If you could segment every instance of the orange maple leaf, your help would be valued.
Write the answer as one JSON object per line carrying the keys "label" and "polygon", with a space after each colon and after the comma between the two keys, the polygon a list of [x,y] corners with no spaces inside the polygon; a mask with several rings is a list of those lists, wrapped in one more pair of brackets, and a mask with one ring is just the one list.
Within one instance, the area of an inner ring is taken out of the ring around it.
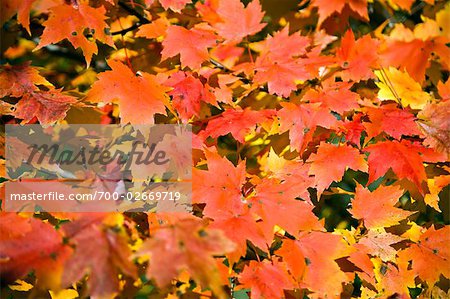
{"label": "orange maple leaf", "polygon": [[337,119],[331,114],[329,110],[322,109],[320,103],[303,103],[299,105],[289,102],[282,102],[281,105],[283,108],[276,112],[279,119],[279,132],[281,133],[289,131],[289,137],[291,146],[300,153],[304,150],[309,142],[310,142],[315,131],[318,126],[326,128],[331,128],[337,125]]}
{"label": "orange maple leaf", "polygon": [[245,37],[257,33],[267,25],[260,22],[264,16],[259,0],[254,0],[245,7],[243,3],[239,0],[221,0],[218,5],[216,12],[221,21],[213,25],[216,30],[217,30],[218,34],[225,38],[226,43],[232,43],[234,44],[240,42]]}
{"label": "orange maple leaf", "polygon": [[181,12],[181,11],[187,4],[192,2],[192,0],[159,0],[161,4],[166,10],[170,8],[172,10],[176,12]]}
{"label": "orange maple leaf", "polygon": [[239,277],[239,281],[242,283],[242,287],[251,289],[251,299],[266,298],[284,298],[284,289],[290,289],[295,286],[288,276],[283,264],[275,261],[271,262],[265,260],[261,262],[252,261],[247,265]]}
{"label": "orange maple leaf", "polygon": [[136,277],[136,268],[130,259],[131,253],[126,236],[123,232],[117,232],[102,223],[107,221],[107,213],[87,213],[77,217],[74,221],[66,223],[63,228],[71,244],[74,248],[72,255],[68,258],[64,265],[64,272],[62,278],[62,285],[67,286],[81,279],[88,273],[90,278],[88,283],[90,290],[90,294],[94,296],[107,297],[119,291],[118,268],[124,274],[131,277]]}
{"label": "orange maple leaf", "polygon": [[[300,280],[301,285],[316,293],[318,299],[330,296],[335,297],[339,296],[342,290],[342,283],[348,281],[347,277],[341,270],[335,260],[346,256],[350,253],[350,249],[341,236],[329,234],[324,232],[312,232],[302,234],[299,239],[294,241],[285,239],[283,244],[287,242],[289,248],[292,250],[292,246],[298,247],[295,252],[300,251],[305,259],[306,269],[303,275],[302,262],[289,257],[289,252],[285,251],[280,251],[284,259],[285,257],[289,268],[293,270],[296,275]],[[323,281],[327,281],[324,285]],[[302,259],[302,256],[297,257]]]}
{"label": "orange maple leaf", "polygon": [[166,35],[166,31],[169,26],[170,26],[170,22],[165,17],[161,17],[151,22],[152,23],[142,25],[139,29],[140,30],[136,33],[136,37],[143,37],[151,39],[154,38],[156,39],[160,37],[164,37]]}
{"label": "orange maple leaf", "polygon": [[29,28],[30,22],[30,12],[33,5],[36,0],[1,0],[0,3],[2,8],[0,14],[0,25],[3,25],[3,23],[12,17],[17,13],[17,19],[20,24],[25,28],[31,36],[30,26]]}
{"label": "orange maple leaf", "polygon": [[414,115],[407,110],[399,109],[396,104],[389,104],[378,107],[367,107],[367,115],[369,116],[370,122],[365,122],[363,123],[369,138],[375,137],[384,132],[397,139],[400,140],[403,135],[407,136],[420,135],[420,132],[416,123]]}
{"label": "orange maple leaf", "polygon": [[62,235],[49,224],[34,218],[25,218],[20,216],[15,213],[9,213],[1,212],[0,217],[0,253],[2,257],[2,265],[0,268],[0,278],[6,283],[11,283],[15,280],[24,276],[34,269],[41,287],[56,288],[60,288],[58,276],[61,272],[63,268],[63,263],[69,252],[68,247],[64,247],[63,242]]}
{"label": "orange maple leaf", "polygon": [[138,75],[136,75],[126,66],[123,63],[109,59],[108,64],[112,69],[98,75],[99,80],[94,83],[87,96],[88,101],[109,103],[118,98],[120,110],[121,123],[144,124],[150,124],[154,123],[153,116],[156,113],[165,113],[165,105],[169,107],[168,99],[166,92],[171,89],[162,85],[157,81],[156,76],[143,72]]}
{"label": "orange maple leaf", "polygon": [[53,86],[45,78],[40,75],[38,69],[35,67],[30,66],[30,61],[21,65],[13,65],[15,66],[7,65],[0,67],[0,97],[10,96],[15,97],[22,97],[25,93],[39,90],[38,85],[43,85],[49,87]]}
{"label": "orange maple leaf", "polygon": [[193,116],[198,116],[201,106],[201,101],[207,102],[207,90],[200,79],[196,78],[190,73],[180,71],[171,75],[169,79],[164,82],[164,85],[169,86],[173,88],[168,94],[172,96],[172,106],[178,113],[183,121],[186,122]]}
{"label": "orange maple leaf", "polygon": [[277,225],[291,234],[297,237],[300,231],[320,230],[324,228],[312,211],[313,206],[303,201],[295,199],[301,191],[297,188],[298,184],[303,185],[297,176],[298,181],[294,180],[284,182],[274,179],[265,179],[258,183],[255,188],[255,196],[250,199],[252,210],[256,212],[261,218],[266,231],[266,235],[273,235],[274,225]]}
{"label": "orange maple leaf", "polygon": [[445,226],[445,227],[438,229],[431,227],[424,233],[421,236],[418,242],[403,250],[398,253],[399,259],[399,263],[407,263],[411,261],[412,269],[415,275],[417,275],[430,286],[434,285],[439,280],[441,275],[447,278],[450,278],[450,251],[448,246],[450,243],[450,226]]}
{"label": "orange maple leaf", "polygon": [[247,248],[247,243],[248,241],[262,249],[265,249],[272,241],[273,235],[271,234],[268,238],[264,233],[261,223],[256,221],[255,217],[246,208],[246,211],[240,214],[235,214],[230,212],[226,213],[221,217],[214,220],[209,226],[211,228],[219,229],[225,233],[225,236],[235,243],[236,247],[234,251],[227,254],[231,264],[238,261],[241,256],[245,256]]}
{"label": "orange maple leaf", "polygon": [[203,24],[199,24],[189,30],[183,27],[174,25],[169,27],[166,32],[166,36],[162,44],[163,45],[163,49],[161,53],[163,60],[180,54],[181,65],[189,67],[192,69],[199,69],[203,62],[209,59],[208,49],[216,44],[216,35]]}
{"label": "orange maple leaf", "polygon": [[227,109],[219,117],[209,121],[204,134],[216,138],[230,133],[234,138],[241,143],[245,143],[244,137],[249,133],[259,124],[271,118],[276,112],[272,110],[267,110],[255,111],[248,109]]}
{"label": "orange maple leaf", "polygon": [[353,84],[348,82],[334,82],[327,80],[322,84],[322,88],[308,90],[304,95],[303,100],[313,103],[317,102],[321,103],[321,107],[326,108],[330,110],[341,114],[345,112],[359,107],[358,102],[359,98],[360,98],[358,94],[351,91],[350,89]]}
{"label": "orange maple leaf", "polygon": [[362,154],[360,154],[359,150],[348,145],[335,146],[335,145],[322,142],[319,146],[317,153],[311,155],[307,162],[312,162],[309,174],[314,175],[318,192],[320,193],[327,188],[334,181],[340,181],[346,169],[350,168],[356,170],[367,171],[367,163]]}
{"label": "orange maple leaf", "polygon": [[230,161],[216,153],[206,150],[205,153],[208,167],[207,171],[193,168],[193,203],[206,203],[203,214],[214,219],[222,217],[229,217],[228,211],[234,214],[240,214],[245,211],[244,204],[241,199],[242,195],[241,188],[246,179],[245,162],[241,162],[235,167]]}
{"label": "orange maple leaf", "polygon": [[345,81],[353,80],[354,81],[367,80],[375,77],[371,69],[378,66],[378,55],[377,53],[378,41],[371,38],[368,34],[357,40],[356,41],[353,31],[349,29],[342,39],[340,48],[337,49],[336,54],[337,61],[342,69],[342,79]]}
{"label": "orange maple leaf", "polygon": [[59,90],[52,90],[48,91],[36,91],[25,94],[22,98],[16,105],[14,114],[17,118],[22,119],[27,123],[35,117],[39,120],[40,123],[45,125],[53,123],[65,117],[67,112],[78,100],[74,97],[64,94]]}
{"label": "orange maple leaf", "polygon": [[328,18],[335,13],[342,13],[345,9],[349,9],[350,11],[354,12],[364,20],[369,20],[367,8],[367,0],[313,0],[311,5],[318,8],[319,17],[318,24],[320,25]]}
{"label": "orange maple leaf", "polygon": [[404,219],[413,213],[394,207],[405,191],[398,187],[390,186],[380,186],[372,192],[366,189],[361,186],[357,186],[354,200],[352,202],[352,213],[355,218],[364,220],[364,225],[368,228],[376,228],[393,226],[399,223],[399,221]]}
{"label": "orange maple leaf", "polygon": [[310,42],[309,38],[300,35],[298,32],[290,35],[287,26],[284,29],[267,38],[261,46],[263,51],[254,63],[256,73],[254,77],[255,82],[261,84],[268,83],[269,92],[275,94],[286,97],[290,94],[291,91],[297,89],[295,81],[300,80],[306,80],[311,76],[307,71],[303,60],[297,57],[306,53],[306,49]]}
{"label": "orange maple leaf", "polygon": [[[93,54],[97,54],[98,49],[96,43],[97,40],[114,48],[112,37],[107,33],[109,28],[105,21],[105,8],[102,6],[98,8],[94,8],[83,2],[79,2],[76,6],[72,5],[64,4],[53,7],[49,9],[50,13],[49,19],[43,23],[45,27],[41,40],[35,51],[50,44],[56,43],[67,38],[75,48],[81,47],[86,60],[87,66],[89,66]],[[92,36],[92,39],[88,39],[84,34],[87,29]]]}
{"label": "orange maple leaf", "polygon": [[405,178],[416,184],[420,191],[423,191],[422,184],[426,179],[426,175],[422,157],[419,154],[418,150],[409,143],[405,141],[384,141],[368,146],[365,151],[369,152],[368,162],[369,166],[369,184],[385,174],[391,168],[398,178],[402,179]]}
{"label": "orange maple leaf", "polygon": [[[450,66],[450,50],[447,46],[448,38],[439,34],[435,34],[434,30],[441,32],[439,29],[433,27],[440,27],[432,20],[426,20],[426,22],[418,25],[413,31],[401,24],[397,24],[390,34],[386,41],[380,48],[380,57],[383,63],[389,66],[399,67],[406,70],[412,78],[420,83],[424,81],[427,68],[431,65],[431,60],[437,56],[440,56],[440,62],[448,69]],[[410,58],[415,56],[415,60]]]}

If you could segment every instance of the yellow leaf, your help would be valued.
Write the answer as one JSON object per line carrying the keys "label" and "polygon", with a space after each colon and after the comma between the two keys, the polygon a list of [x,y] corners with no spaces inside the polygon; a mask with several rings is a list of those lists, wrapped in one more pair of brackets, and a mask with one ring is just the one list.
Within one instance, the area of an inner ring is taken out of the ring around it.
{"label": "yellow leaf", "polygon": [[422,109],[431,99],[430,95],[422,90],[421,85],[412,78],[410,76],[406,71],[404,72],[398,70],[392,67],[387,70],[375,71],[376,75],[380,81],[376,83],[379,88],[378,96],[380,100],[393,100],[398,101],[400,100],[403,106],[409,106],[414,109]]}
{"label": "yellow leaf", "polygon": [[273,149],[274,148],[271,148],[269,154],[268,154],[266,159],[263,159],[266,161],[261,161],[263,166],[264,166],[264,171],[267,172],[277,173],[283,169],[287,161],[282,157],[278,156]]}
{"label": "yellow leaf", "polygon": [[33,285],[22,280],[18,280],[14,282],[17,283],[13,285],[9,285],[9,287],[11,290],[18,291],[28,291],[33,288]]}
{"label": "yellow leaf", "polygon": [[442,175],[443,176],[438,176],[427,180],[428,186],[430,193],[425,195],[425,196],[424,200],[426,204],[432,207],[437,211],[441,211],[439,207],[439,194],[443,188],[450,184],[450,176]]}
{"label": "yellow leaf", "polygon": [[377,297],[377,292],[374,291],[368,288],[363,286],[361,289],[361,299],[372,299]]}
{"label": "yellow leaf", "polygon": [[405,232],[400,236],[407,238],[412,241],[415,242],[417,242],[420,238],[423,232],[423,228],[415,223],[416,222],[407,222],[409,223],[407,224],[412,226]]}
{"label": "yellow leaf", "polygon": [[450,2],[448,3],[447,3],[444,9],[439,11],[436,15],[436,21],[438,25],[441,32],[441,35],[449,39],[450,39],[450,25],[449,27],[450,21]]}
{"label": "yellow leaf", "polygon": [[50,290],[49,292],[51,296],[52,299],[71,299],[78,298],[79,295],[77,291],[73,289],[65,289],[57,292],[53,291]]}
{"label": "yellow leaf", "polygon": [[286,231],[277,225],[275,225],[273,229],[274,234],[278,233],[282,235],[283,235],[287,232]]}

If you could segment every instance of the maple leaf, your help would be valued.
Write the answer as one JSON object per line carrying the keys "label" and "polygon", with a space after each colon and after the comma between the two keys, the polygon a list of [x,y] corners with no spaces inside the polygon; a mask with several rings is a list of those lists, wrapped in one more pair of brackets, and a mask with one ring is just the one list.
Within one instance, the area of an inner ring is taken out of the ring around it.
{"label": "maple leaf", "polygon": [[[396,175],[400,179],[406,178],[412,182],[422,191],[422,182],[426,180],[426,175],[422,159],[417,149],[411,146],[411,144],[405,141],[384,141],[368,146],[365,151],[369,152],[368,162],[369,166],[369,184],[373,182],[380,177],[384,175],[391,168]],[[384,162],[389,160],[389,163]]]}
{"label": "maple leaf", "polygon": [[161,17],[157,19],[152,21],[151,23],[142,25],[139,29],[140,30],[136,33],[136,37],[143,37],[151,39],[153,38],[157,39],[161,37],[165,37],[167,28],[170,26],[170,22],[165,17]]}
{"label": "maple leaf", "polygon": [[398,6],[400,8],[405,10],[409,10],[414,1],[412,0],[390,0],[389,2],[393,3],[393,4]]}
{"label": "maple leaf", "polygon": [[380,257],[382,261],[386,262],[389,261],[395,262],[396,255],[397,251],[391,245],[401,242],[405,239],[399,236],[389,233],[388,233],[383,230],[378,231],[376,230],[369,230],[368,234],[366,235],[358,241],[358,245],[363,245],[366,249],[371,255]]}
{"label": "maple leaf", "polygon": [[401,296],[401,298],[409,298],[409,287],[415,287],[414,277],[411,270],[408,270],[407,266],[403,263],[398,263],[398,266],[391,263],[384,263],[379,259],[372,259],[375,268],[374,270],[378,284],[377,283],[377,288],[379,291],[387,296]]}
{"label": "maple leaf", "polygon": [[275,262],[270,263],[269,261],[265,260],[261,262],[252,261],[247,265],[239,276],[239,280],[242,284],[242,287],[251,289],[251,294],[250,298],[254,299],[263,298],[283,298],[284,294],[283,289],[292,289],[294,285],[287,274],[281,263]]}
{"label": "maple leaf", "polygon": [[450,100],[450,79],[446,79],[448,80],[444,83],[441,81],[439,81],[437,86],[438,92],[441,97],[444,101],[446,100]]}
{"label": "maple leaf", "polygon": [[14,116],[25,121],[23,122],[30,122],[35,116],[41,124],[45,125],[53,123],[65,117],[67,112],[71,106],[78,102],[77,98],[64,94],[59,90],[52,90],[48,91],[36,91],[25,94],[15,107]]}
{"label": "maple leaf", "polygon": [[231,264],[238,261],[240,257],[245,255],[247,248],[247,242],[249,241],[260,248],[266,249],[272,240],[272,234],[269,238],[265,236],[263,229],[259,222],[256,222],[255,217],[246,209],[242,214],[238,214],[230,212],[226,213],[219,218],[215,218],[214,222],[210,223],[209,227],[215,229],[219,229],[224,232],[225,236],[236,244],[235,250],[227,254]]}
{"label": "maple leaf", "polygon": [[[399,67],[403,67],[416,81],[421,82],[425,77],[425,72],[429,65],[428,60],[432,52],[432,49],[430,44],[424,41],[417,39],[409,41],[400,41],[392,40],[387,42],[386,47],[389,50],[384,51],[380,57],[385,60],[388,65]],[[410,57],[417,57],[414,59],[410,59]]]}
{"label": "maple leaf", "polygon": [[14,111],[14,106],[10,104],[3,101],[0,101],[0,114],[5,115],[14,115],[13,109]]}
{"label": "maple leaf", "polygon": [[267,110],[255,111],[248,109],[228,109],[221,114],[220,117],[213,119],[209,122],[204,134],[216,138],[230,133],[234,138],[241,143],[245,143],[244,138],[259,124],[271,118],[276,113],[272,110]]}
{"label": "maple leaf", "polygon": [[[413,31],[401,24],[397,24],[391,32],[385,43],[380,49],[380,57],[383,63],[388,66],[399,67],[403,70],[406,70],[412,78],[418,82],[422,83],[425,78],[425,72],[431,63],[430,59],[438,55],[441,59],[441,63],[450,68],[450,50],[446,45],[450,37],[441,36],[442,31],[438,28],[447,26],[439,24],[433,20],[425,19],[426,22],[418,25]],[[410,57],[415,57],[415,59],[410,59]]]}
{"label": "maple leaf", "polygon": [[287,26],[281,30],[276,32],[272,35],[269,35],[260,46],[261,48],[261,52],[260,56],[264,56],[269,55],[273,58],[273,60],[281,62],[281,61],[288,60],[293,57],[298,57],[302,55],[307,53],[307,49],[310,45],[311,41],[309,37],[303,36],[298,31],[291,34],[289,34],[289,27]]}
{"label": "maple leaf", "polygon": [[428,145],[434,148],[439,152],[445,152],[450,156],[450,121],[448,115],[448,111],[450,111],[450,100],[447,100],[436,103],[432,103],[425,106],[423,110],[418,114],[419,121],[417,122],[422,131],[425,133],[426,138],[424,142],[425,145]]}
{"label": "maple leaf", "polygon": [[208,102],[213,105],[217,106],[217,102],[227,103],[234,106],[233,99],[233,89],[229,87],[229,84],[233,84],[240,79],[232,75],[224,74],[218,74],[217,79],[219,87],[212,87],[208,85],[210,93],[212,96]]}
{"label": "maple leaf", "polygon": [[352,143],[358,146],[359,148],[362,133],[365,129],[361,121],[361,114],[356,114],[351,121],[345,121],[340,125],[339,130],[340,132],[344,133],[347,140]]}
{"label": "maple leaf", "polygon": [[359,16],[365,20],[368,20],[367,4],[367,0],[312,0],[312,6],[317,7],[319,15],[318,25],[320,25],[328,18],[334,13],[342,13],[345,8],[348,8]]}
{"label": "maple leaf", "polygon": [[375,137],[384,132],[399,140],[401,139],[402,135],[409,136],[416,135],[420,135],[420,132],[415,122],[415,118],[413,114],[405,110],[398,108],[396,104],[390,104],[377,107],[367,107],[367,115],[369,116],[370,122],[365,122],[364,125],[369,138]]}
{"label": "maple leaf", "polygon": [[[29,163],[25,163],[28,157],[32,156],[33,147],[30,147],[30,144],[22,141],[18,137],[8,136],[8,144],[2,143],[6,146],[4,148],[7,154],[6,156],[4,151],[2,155],[8,158],[5,171],[9,178],[18,178],[17,174],[13,173],[24,164],[26,164],[30,167],[36,170],[41,170],[47,173],[51,173],[56,174],[63,177],[68,173],[61,169],[59,164],[55,163],[50,163],[51,156],[46,156],[41,159],[35,159]],[[22,172],[19,176],[26,178],[26,177]]]}
{"label": "maple leaf", "polygon": [[68,253],[68,248],[63,246],[62,235],[58,232],[49,224],[37,219],[21,217],[15,213],[8,213],[2,212],[0,215],[0,254],[2,259],[0,270],[0,276],[3,282],[11,283],[15,280],[24,276],[34,270],[41,286],[51,288],[56,288],[60,287],[59,275],[63,269],[62,265]]}
{"label": "maple leaf", "polygon": [[205,26],[205,24],[199,24],[188,30],[183,27],[172,25],[166,31],[166,36],[162,44],[163,45],[163,49],[161,53],[163,60],[180,54],[181,65],[189,67],[192,69],[199,69],[203,62],[209,59],[208,49],[216,44],[216,37],[214,33]]}
{"label": "maple leaf", "polygon": [[407,106],[409,105],[412,109],[422,109],[431,99],[430,95],[422,90],[421,85],[412,79],[407,72],[402,72],[392,67],[387,70],[375,71],[377,76],[380,81],[376,83],[379,88],[378,97],[382,100],[388,100],[401,101],[402,105]]}
{"label": "maple leaf", "polygon": [[[441,275],[442,275],[448,279],[450,276],[450,252],[448,249],[448,245],[450,241],[450,226],[445,226],[445,227],[438,229],[431,227],[424,233],[420,237],[418,242],[403,250],[398,253],[399,258],[399,263],[403,262],[406,263],[411,262],[412,271],[430,286],[434,285],[439,280]],[[431,268],[430,265],[434,265]]]}
{"label": "maple leaf", "polygon": [[192,116],[197,116],[200,111],[200,107],[201,101],[207,101],[205,88],[200,80],[200,79],[193,77],[192,74],[180,71],[171,75],[170,77],[164,84],[173,88],[168,94],[172,96],[172,105],[179,114],[184,122],[187,122]]}
{"label": "maple leaf", "polygon": [[9,19],[15,14],[17,13],[17,21],[21,24],[27,31],[31,36],[30,26],[29,28],[30,22],[29,18],[31,9],[33,5],[36,0],[27,0],[23,1],[11,0],[1,0],[1,5],[2,9],[0,15],[0,21],[1,19],[0,26]]}
{"label": "maple leaf", "polygon": [[286,97],[290,94],[291,91],[297,89],[295,82],[297,80],[305,80],[309,78],[309,75],[302,63],[304,61],[296,58],[300,55],[306,53],[306,48],[310,43],[309,38],[301,36],[298,32],[290,35],[287,26],[284,29],[267,38],[261,46],[263,50],[255,63],[255,69],[256,73],[254,77],[255,82],[261,84],[268,82],[268,86],[269,92],[275,94]]}
{"label": "maple leaf", "polygon": [[[299,231],[320,230],[323,228],[318,219],[312,212],[312,205],[305,202],[295,199],[302,190],[298,190],[302,187],[307,188],[306,184],[302,184],[301,180],[294,180],[286,182],[282,182],[274,179],[265,179],[255,187],[255,196],[249,200],[251,202],[252,210],[256,212],[263,220],[263,224],[266,228],[268,235],[273,233],[274,226],[277,225],[287,231],[294,236],[298,236]],[[306,178],[305,182],[309,182]]]}
{"label": "maple leaf", "polygon": [[322,142],[319,146],[317,153],[311,155],[307,162],[312,162],[309,174],[315,176],[315,182],[319,193],[326,189],[334,181],[339,182],[342,178],[345,171],[349,168],[356,170],[367,171],[367,163],[362,154],[360,154],[359,150],[348,145],[335,146],[335,145]]}
{"label": "maple leaf", "polygon": [[289,239],[285,239],[283,242],[282,247],[276,252],[278,256],[281,256],[287,267],[290,273],[296,281],[302,281],[306,272],[307,262],[306,257],[305,259],[304,253],[296,241]]}
{"label": "maple leaf", "polygon": [[366,189],[361,186],[357,186],[355,196],[352,202],[352,213],[355,218],[364,220],[364,225],[368,228],[376,228],[392,226],[397,224],[402,220],[411,215],[411,212],[394,207],[400,197],[403,195],[404,191],[398,187],[390,186],[380,186],[372,192]]}
{"label": "maple leaf", "polygon": [[181,11],[187,4],[192,2],[192,0],[159,0],[161,4],[166,10],[170,8],[172,10],[176,12],[181,12]]}
{"label": "maple leaf", "polygon": [[[294,241],[290,240],[285,240],[282,242],[291,242],[295,244],[291,245],[287,248],[292,248],[291,246],[297,246],[299,251],[304,255],[306,266],[306,270],[304,275],[300,281],[302,285],[317,294],[318,298],[322,298],[326,296],[339,296],[342,290],[342,283],[348,280],[345,274],[340,269],[335,260],[348,255],[350,251],[348,246],[343,240],[341,236],[328,234],[323,232],[312,232],[303,234],[299,239]],[[283,259],[287,261],[289,269],[299,269],[296,260],[290,258],[284,254]],[[327,284],[319,283],[322,281],[327,281]]]}
{"label": "maple leaf", "polygon": [[378,67],[378,59],[377,50],[378,44],[377,40],[373,39],[368,35],[366,35],[356,41],[353,31],[348,30],[342,39],[340,48],[336,52],[336,57],[339,64],[343,69],[342,74],[342,79],[345,81],[351,80],[355,81],[366,80],[373,78],[372,68]]}
{"label": "maple leaf", "polygon": [[278,178],[280,174],[284,173],[284,168],[294,162],[286,159],[280,155],[279,155],[274,151],[273,147],[271,147],[269,152],[265,155],[260,158],[259,161],[260,166],[261,164],[261,169],[263,172],[273,176],[274,177]]}
{"label": "maple leaf", "polygon": [[307,91],[303,97],[303,100],[313,103],[317,102],[321,103],[321,107],[327,108],[331,110],[341,114],[345,112],[359,107],[358,102],[359,98],[358,94],[351,91],[350,90],[352,83],[344,82],[337,82],[325,81],[320,89],[311,89]]}
{"label": "maple leaf", "polygon": [[254,0],[245,7],[243,3],[239,0],[220,0],[216,12],[221,21],[213,25],[220,36],[224,37],[227,43],[238,43],[245,37],[256,33],[262,30],[267,25],[260,22],[264,16],[259,0]]}
{"label": "maple leaf", "polygon": [[218,16],[217,11],[220,2],[219,1],[221,0],[204,0],[206,1],[196,3],[195,6],[202,19],[211,24],[214,24],[221,21],[221,18]]}
{"label": "maple leaf", "polygon": [[193,217],[180,218],[174,225],[159,228],[150,239],[144,242],[137,254],[138,256],[149,254],[150,258],[147,275],[154,278],[157,284],[162,287],[168,285],[172,279],[175,279],[182,270],[188,271],[194,279],[202,285],[210,287],[219,297],[224,298],[225,295],[222,289],[220,274],[218,270],[213,256],[223,254],[234,250],[235,245],[227,239],[220,230],[206,228],[203,224],[201,220]]}
{"label": "maple leaf", "polygon": [[72,222],[67,223],[62,227],[74,248],[74,252],[64,264],[64,271],[62,279],[63,285],[69,285],[81,279],[87,274],[89,274],[88,284],[90,289],[90,295],[95,296],[106,297],[119,291],[118,268],[122,273],[132,277],[136,277],[136,268],[130,260],[131,252],[128,246],[127,240],[123,232],[114,231],[102,223],[117,216],[113,214],[90,213],[77,218]]}
{"label": "maple leaf", "polygon": [[[279,183],[284,185],[287,189],[283,193],[287,194],[293,198],[299,197],[311,204],[309,200],[309,193],[307,190],[310,186],[314,185],[314,178],[308,174],[310,166],[302,161],[292,160],[286,160],[283,158],[276,157],[276,154],[272,152],[273,153],[269,153],[269,159],[275,159],[274,163],[280,164],[278,165],[273,165],[270,169],[271,174],[266,178],[274,179],[279,180]],[[256,181],[255,184],[260,184],[264,182],[264,181]],[[280,188],[275,187],[275,190]],[[269,189],[267,193],[270,193]],[[275,182],[275,180],[270,181]]]}
{"label": "maple leaf", "polygon": [[370,255],[370,249],[362,245],[357,244],[353,244],[352,248],[357,249],[350,253],[347,259],[359,269],[355,269],[355,271],[361,279],[373,285],[376,283],[374,269],[374,265],[371,260]]}
{"label": "maple leaf", "polygon": [[276,112],[279,120],[279,133],[289,131],[289,137],[292,148],[300,152],[305,148],[312,137],[311,136],[315,131],[318,126],[329,128],[333,127],[337,122],[337,120],[329,111],[322,109],[320,103],[303,104],[297,105],[290,102],[283,102],[281,104],[283,108]]}
{"label": "maple leaf", "polygon": [[15,97],[22,97],[26,93],[34,91],[39,90],[38,86],[43,85],[49,87],[53,86],[45,78],[40,75],[38,69],[35,67],[30,66],[30,61],[21,65],[7,65],[0,67],[0,97],[10,96]]}
{"label": "maple leaf", "polygon": [[[410,11],[411,6],[414,2],[414,0],[387,0],[391,6],[395,9],[396,9],[400,8],[404,10]],[[432,5],[434,5],[436,1],[432,0],[424,0],[424,2],[426,2]]]}
{"label": "maple leaf", "polygon": [[424,198],[425,203],[433,208],[438,211],[441,211],[439,207],[439,200],[440,202],[439,194],[446,186],[450,185],[450,175],[441,175],[428,180],[427,182],[430,193],[426,194]]}
{"label": "maple leaf", "polygon": [[192,188],[193,194],[193,203],[206,203],[203,214],[214,219],[227,216],[226,212],[232,212],[235,214],[242,214],[244,211],[244,206],[241,200],[242,196],[241,188],[245,180],[246,175],[245,168],[245,162],[241,162],[235,167],[230,161],[216,153],[206,150],[205,154],[208,166],[208,170],[193,169],[193,184]]}
{"label": "maple leaf", "polygon": [[[97,54],[98,49],[96,43],[97,40],[110,46],[115,47],[112,38],[107,32],[109,28],[105,21],[105,8],[102,6],[98,8],[94,8],[83,2],[74,5],[63,4],[49,8],[50,14],[49,19],[44,22],[45,29],[41,37],[41,41],[35,49],[35,51],[50,44],[56,43],[67,38],[75,48],[81,47],[86,60],[87,66],[89,66],[93,54]],[[92,40],[88,39],[84,34],[87,29],[92,36]]]}
{"label": "maple leaf", "polygon": [[109,59],[108,63],[112,70],[97,75],[99,80],[95,82],[89,91],[86,100],[96,102],[100,101],[109,103],[118,98],[120,110],[120,115],[122,123],[142,124],[146,123],[153,124],[153,114],[158,113],[165,114],[165,105],[169,106],[166,93],[170,89],[158,83],[156,76],[140,71],[140,75],[136,75],[126,66],[123,63]]}
{"label": "maple leaf", "polygon": [[270,93],[284,97],[288,97],[292,91],[297,89],[295,82],[297,80],[305,80],[309,78],[309,75],[301,64],[294,60],[293,60],[279,64],[271,59],[268,55],[264,60],[260,59],[255,69],[257,72],[254,78],[256,83],[263,84],[267,82]]}

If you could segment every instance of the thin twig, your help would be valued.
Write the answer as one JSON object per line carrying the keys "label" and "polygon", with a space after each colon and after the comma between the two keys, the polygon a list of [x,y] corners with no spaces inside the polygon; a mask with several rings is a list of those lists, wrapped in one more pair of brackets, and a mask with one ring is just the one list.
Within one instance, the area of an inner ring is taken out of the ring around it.
{"label": "thin twig", "polygon": [[142,24],[147,24],[151,22],[149,19],[148,21],[148,19],[133,8],[128,6],[128,5],[121,1],[118,2],[118,3],[120,7],[121,7],[129,13],[135,16],[140,20],[138,21]]}
{"label": "thin twig", "polygon": [[400,96],[398,94],[393,83],[392,82],[385,71],[385,70],[381,65],[381,72],[380,72],[387,87],[388,87],[395,99],[402,109],[403,107]]}
{"label": "thin twig", "polygon": [[129,32],[139,28],[140,27],[145,24],[142,24],[138,22],[131,26],[127,28],[117,31],[111,33],[111,35],[124,35]]}
{"label": "thin twig", "polygon": [[132,15],[138,18],[139,22],[127,28],[119,30],[119,31],[112,32],[111,35],[124,35],[129,32],[139,28],[142,25],[151,23],[151,21],[141,14],[136,10],[123,2],[119,1],[118,3],[120,7],[121,7],[126,11]]}

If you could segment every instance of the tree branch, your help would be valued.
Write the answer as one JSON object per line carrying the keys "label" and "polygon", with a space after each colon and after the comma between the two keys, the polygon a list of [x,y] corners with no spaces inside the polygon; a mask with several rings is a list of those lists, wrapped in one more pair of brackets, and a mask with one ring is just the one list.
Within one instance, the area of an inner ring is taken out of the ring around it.
{"label": "tree branch", "polygon": [[118,2],[118,3],[120,7],[121,7],[126,11],[132,15],[138,18],[139,22],[129,27],[118,31],[112,32],[111,31],[111,35],[123,35],[129,32],[139,28],[142,25],[151,23],[152,22],[133,8],[128,6],[128,5],[121,1]]}
{"label": "tree branch", "polygon": [[144,24],[142,24],[138,22],[139,23],[137,23],[133,25],[128,28],[123,29],[118,31],[112,32],[111,31],[111,35],[123,35],[129,32],[139,28],[139,27],[143,25]]}
{"label": "tree branch", "polygon": [[148,21],[148,19],[133,8],[129,7],[128,5],[121,1],[118,2],[118,3],[120,7],[121,7],[129,13],[137,17],[138,18],[140,23],[143,24],[147,24],[151,22],[149,19]]}

